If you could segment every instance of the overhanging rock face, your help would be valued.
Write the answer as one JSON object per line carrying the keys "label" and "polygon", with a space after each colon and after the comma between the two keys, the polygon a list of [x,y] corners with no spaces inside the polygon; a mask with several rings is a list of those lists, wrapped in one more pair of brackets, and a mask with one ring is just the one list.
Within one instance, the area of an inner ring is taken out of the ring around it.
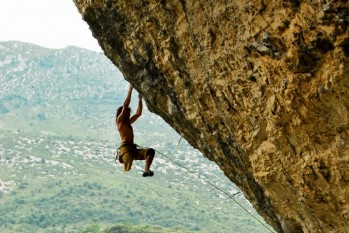
{"label": "overhanging rock face", "polygon": [[154,0],[74,0],[77,6],[105,53],[122,72],[127,80],[132,83],[138,91],[144,94],[149,109],[163,118],[194,147],[198,149],[207,157],[216,162],[229,178],[240,187],[259,213],[277,232],[348,232],[349,225],[349,1],[312,1],[214,0],[198,1],[180,0],[176,1]]}

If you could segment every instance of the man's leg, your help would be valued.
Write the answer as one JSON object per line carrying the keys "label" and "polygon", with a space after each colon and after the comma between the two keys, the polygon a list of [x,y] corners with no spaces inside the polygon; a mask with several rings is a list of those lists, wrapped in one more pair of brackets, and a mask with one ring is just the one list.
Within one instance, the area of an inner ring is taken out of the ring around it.
{"label": "man's leg", "polygon": [[141,149],[137,150],[136,157],[135,155],[135,160],[145,160],[145,168],[143,173],[143,177],[149,176],[153,176],[154,174],[150,169],[150,167],[152,163],[153,159],[155,155],[155,150],[151,148],[144,148],[146,149]]}
{"label": "man's leg", "polygon": [[147,150],[145,165],[145,171],[147,174],[150,170],[150,167],[152,163],[153,159],[155,155],[155,150],[151,148]]}

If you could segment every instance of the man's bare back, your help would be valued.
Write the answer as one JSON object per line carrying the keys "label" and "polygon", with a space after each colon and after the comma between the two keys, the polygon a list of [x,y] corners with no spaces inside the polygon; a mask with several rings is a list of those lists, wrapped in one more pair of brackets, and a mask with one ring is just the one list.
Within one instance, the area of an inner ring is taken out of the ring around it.
{"label": "man's bare back", "polygon": [[128,122],[123,122],[123,121],[119,123],[118,122],[117,126],[119,133],[122,144],[124,142],[132,144],[135,142],[133,142],[134,138],[133,129],[130,123]]}

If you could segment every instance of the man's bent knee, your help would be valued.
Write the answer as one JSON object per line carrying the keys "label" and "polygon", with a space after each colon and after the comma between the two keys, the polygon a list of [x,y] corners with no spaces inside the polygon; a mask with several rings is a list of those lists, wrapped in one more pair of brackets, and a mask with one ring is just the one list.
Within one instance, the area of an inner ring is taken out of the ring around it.
{"label": "man's bent knee", "polygon": [[155,155],[155,150],[151,148],[149,150],[148,148],[147,155],[148,156],[150,156],[154,157]]}

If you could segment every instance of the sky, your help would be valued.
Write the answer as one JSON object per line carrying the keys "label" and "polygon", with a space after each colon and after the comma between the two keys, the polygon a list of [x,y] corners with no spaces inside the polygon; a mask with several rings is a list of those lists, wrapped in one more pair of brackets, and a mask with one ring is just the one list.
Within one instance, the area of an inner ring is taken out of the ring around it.
{"label": "sky", "polygon": [[26,42],[36,44],[43,47],[59,49],[68,46],[75,46],[91,50],[100,52],[101,50],[96,39],[92,35],[87,23],[83,20],[74,3],[73,0],[0,0],[0,41],[8,41],[12,40]]}

